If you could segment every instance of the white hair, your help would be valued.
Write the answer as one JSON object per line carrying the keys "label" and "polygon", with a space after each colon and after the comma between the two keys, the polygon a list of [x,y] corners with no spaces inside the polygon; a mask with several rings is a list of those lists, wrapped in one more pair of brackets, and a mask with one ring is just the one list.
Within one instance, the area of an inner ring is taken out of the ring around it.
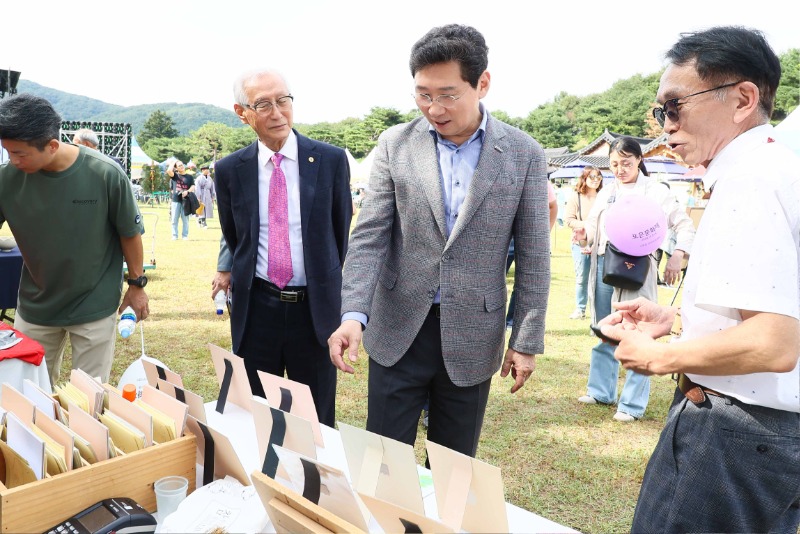
{"label": "white hair", "polygon": [[83,128],[76,131],[73,137],[73,143],[79,140],[90,144],[94,147],[99,147],[99,140],[95,132],[87,128]]}
{"label": "white hair", "polygon": [[283,75],[275,69],[262,68],[262,69],[249,70],[240,74],[235,81],[233,87],[233,91],[235,102],[242,106],[246,106],[249,104],[245,90],[246,85],[253,80],[262,76],[269,75],[276,76],[282,80],[290,92],[288,83]]}

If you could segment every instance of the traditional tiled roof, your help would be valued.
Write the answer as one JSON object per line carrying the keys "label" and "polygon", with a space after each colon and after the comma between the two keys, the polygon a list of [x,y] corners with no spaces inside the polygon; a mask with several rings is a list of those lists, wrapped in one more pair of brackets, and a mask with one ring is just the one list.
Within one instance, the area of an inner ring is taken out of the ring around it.
{"label": "traditional tiled roof", "polygon": [[549,161],[550,158],[562,155],[569,153],[569,147],[563,146],[565,147],[551,148],[544,148],[544,152]]}
{"label": "traditional tiled roof", "polygon": [[[607,155],[591,155],[591,152],[595,150],[603,143],[609,144],[618,138],[623,136],[623,134],[613,133],[605,129],[604,132],[593,141],[581,149],[575,152],[562,151],[562,148],[554,149],[545,149],[548,163],[548,172],[551,172],[572,162],[578,159],[582,160],[601,169],[609,170],[609,159]],[[635,140],[641,145],[643,154],[646,156],[660,147],[666,144],[667,134],[663,134],[655,139],[629,136]]]}

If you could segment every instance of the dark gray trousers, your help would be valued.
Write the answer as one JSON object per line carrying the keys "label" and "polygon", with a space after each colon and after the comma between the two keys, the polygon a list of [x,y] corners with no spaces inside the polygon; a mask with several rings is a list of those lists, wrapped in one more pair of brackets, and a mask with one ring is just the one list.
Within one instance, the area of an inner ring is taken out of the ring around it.
{"label": "dark gray trousers", "polygon": [[426,399],[430,398],[428,440],[473,457],[476,453],[489,393],[491,378],[477,385],[466,387],[458,387],[449,379],[442,357],[440,324],[439,319],[432,311],[427,317],[420,331],[409,349],[397,363],[388,368],[369,360],[367,430],[411,445],[415,442],[420,415]]}
{"label": "dark gray trousers", "polygon": [[709,395],[704,403],[696,406],[677,389],[665,426],[645,472],[631,531],[635,533],[654,532],[664,533],[713,532],[775,532],[796,534],[800,520],[800,414],[746,404],[734,399]]}

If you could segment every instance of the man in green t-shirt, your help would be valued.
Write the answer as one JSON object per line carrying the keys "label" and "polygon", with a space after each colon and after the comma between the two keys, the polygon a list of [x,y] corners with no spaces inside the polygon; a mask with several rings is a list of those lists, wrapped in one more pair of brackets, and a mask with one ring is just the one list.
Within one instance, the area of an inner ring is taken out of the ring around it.
{"label": "man in green t-shirt", "polygon": [[[71,343],[73,366],[105,381],[109,378],[114,351],[116,314],[130,305],[140,321],[149,315],[148,298],[144,290],[147,280],[143,273],[142,222],[127,176],[112,160],[96,151],[59,141],[61,118],[47,100],[28,94],[21,94],[0,102],[0,143],[9,154],[9,161],[0,166],[0,226],[7,221],[24,259],[15,324],[15,328],[43,344],[51,383],[57,380],[68,335]],[[128,288],[120,304],[123,280],[123,255],[128,267]]]}

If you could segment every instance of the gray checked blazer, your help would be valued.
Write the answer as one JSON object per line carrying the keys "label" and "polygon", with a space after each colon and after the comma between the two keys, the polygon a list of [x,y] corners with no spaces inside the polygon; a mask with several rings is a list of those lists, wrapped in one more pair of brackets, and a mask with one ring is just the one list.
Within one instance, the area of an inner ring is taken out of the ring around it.
{"label": "gray checked blazer", "polygon": [[545,319],[550,281],[549,216],[545,153],[538,143],[525,133],[489,116],[479,161],[452,233],[448,236],[435,140],[424,117],[390,128],[379,139],[365,201],[351,237],[343,275],[342,312],[363,312],[370,318],[362,339],[369,356],[382,366],[392,366],[403,356],[417,335],[431,307],[437,290],[441,289],[441,327],[443,360],[450,378],[457,386],[471,386],[489,378],[501,368],[505,338],[506,262],[510,238],[515,237],[516,311],[510,346],[521,353],[543,354]]}

